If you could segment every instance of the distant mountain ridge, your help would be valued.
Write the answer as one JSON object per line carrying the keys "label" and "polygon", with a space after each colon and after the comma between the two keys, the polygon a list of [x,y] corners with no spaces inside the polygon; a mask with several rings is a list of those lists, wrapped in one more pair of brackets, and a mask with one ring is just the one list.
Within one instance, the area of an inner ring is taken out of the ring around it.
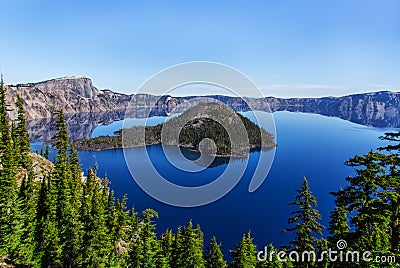
{"label": "distant mountain ridge", "polygon": [[[8,101],[12,110],[9,114],[11,118],[16,118],[15,103],[17,92],[23,100],[28,119],[37,119],[50,118],[54,110],[62,109],[68,115],[86,113],[105,113],[116,112],[123,115],[126,107],[131,103],[131,108],[141,111],[151,111],[151,115],[166,115],[175,109],[179,104],[183,104],[194,97],[187,97],[157,96],[146,94],[128,95],[107,90],[99,90],[93,84],[90,78],[76,76],[53,79],[41,82],[12,85],[7,86],[8,90]],[[350,95],[341,97],[303,98],[291,98],[287,99],[271,97],[266,98],[271,112],[280,111],[305,112],[337,117],[360,124],[381,127],[400,127],[400,92],[381,91],[377,92]],[[268,110],[263,99],[244,98],[245,101],[238,97],[222,96],[206,96],[220,101],[237,111],[245,111],[249,109],[246,102],[250,102],[255,109],[263,111]]]}

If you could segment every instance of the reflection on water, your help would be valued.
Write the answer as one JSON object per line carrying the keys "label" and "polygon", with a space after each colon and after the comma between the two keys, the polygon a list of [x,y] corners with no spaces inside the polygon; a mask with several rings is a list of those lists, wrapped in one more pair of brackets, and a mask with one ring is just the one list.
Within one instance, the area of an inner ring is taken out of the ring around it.
{"label": "reflection on water", "polygon": [[[186,147],[180,147],[180,150],[183,156],[187,159],[191,161],[196,161],[196,164],[203,167],[211,168],[223,165],[228,164],[231,158],[232,157],[216,157],[209,155],[203,155],[203,157],[199,157],[201,156],[200,152],[191,149]],[[233,162],[235,160],[241,159],[239,158],[232,158]]]}
{"label": "reflection on water", "polygon": [[[113,135],[114,131],[121,129],[123,124],[123,120],[125,116],[125,112],[119,109],[118,111],[114,111],[98,113],[65,114],[65,118],[70,138],[74,140],[92,137],[96,137],[102,135]],[[27,126],[32,142],[43,141],[49,141],[54,137],[56,120],[52,118],[42,118],[44,119],[32,120],[27,121]],[[138,109],[135,114],[131,113],[134,118],[127,119],[128,122],[127,126],[142,125],[155,125],[164,122],[167,117],[155,115],[146,119],[147,110]],[[176,116],[179,114],[175,114],[168,117]]]}
{"label": "reflection on water", "polygon": [[[113,112],[95,113],[65,114],[65,118],[70,138],[74,140],[79,139],[86,138],[90,137],[91,133],[95,130],[95,128],[102,125],[106,125],[110,124],[115,121],[122,120],[124,117],[124,111],[111,111]],[[44,119],[32,120],[27,121],[27,126],[32,142],[41,141],[47,141],[51,140],[54,136],[55,132],[55,126],[56,120],[52,118],[42,118]]]}
{"label": "reflection on water", "polygon": [[[371,126],[382,128],[400,128],[400,118],[398,108],[392,107],[380,113],[371,111],[367,109],[351,110],[321,101],[319,102],[307,103],[303,105],[282,104],[271,108],[273,112],[284,111],[319,114],[330,117],[334,117],[353,122],[360,125]],[[116,110],[97,113],[66,114],[66,121],[70,136],[73,140],[102,135],[112,135],[114,131],[122,128],[122,121],[125,116],[125,110]],[[31,120],[26,123],[33,142],[50,140],[54,135],[54,130],[55,120],[50,118],[35,120]],[[139,108],[129,112],[129,116],[137,119],[132,119],[134,124],[139,125],[145,122],[147,116],[150,114],[147,125],[152,125],[163,122],[166,116],[172,111],[160,108],[154,109],[148,108]],[[245,112],[249,110],[245,106],[231,106],[234,110]],[[110,127],[105,127],[105,131],[103,131],[104,126],[112,124]],[[180,109],[173,112],[182,112]],[[227,100],[221,99],[222,103]]]}
{"label": "reflection on water", "polygon": [[[237,161],[242,161],[248,157],[237,157],[221,156],[217,156],[215,157],[211,155],[206,155],[202,157],[204,158],[200,158],[200,152],[191,149],[186,147],[179,147],[182,154],[185,158],[191,161],[195,161],[196,164],[203,167],[212,168],[224,165],[227,165],[231,160],[231,164]],[[271,150],[269,149],[263,149],[262,152],[265,152]],[[260,150],[254,150],[251,152],[260,152]]]}

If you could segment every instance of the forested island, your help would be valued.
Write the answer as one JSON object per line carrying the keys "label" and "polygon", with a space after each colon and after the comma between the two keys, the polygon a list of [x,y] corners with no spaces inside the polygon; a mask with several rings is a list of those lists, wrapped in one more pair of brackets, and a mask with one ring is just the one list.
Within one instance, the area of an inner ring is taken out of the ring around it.
{"label": "forested island", "polygon": [[172,118],[164,123],[153,126],[137,126],[130,128],[124,128],[115,132],[115,136],[103,136],[92,138],[77,140],[73,142],[75,148],[79,150],[102,150],[118,148],[126,148],[158,144],[174,145],[188,147],[194,150],[199,151],[218,156],[229,156],[238,157],[247,156],[248,152],[258,150],[271,148],[275,146],[274,136],[263,128],[260,127],[247,118],[235,112],[223,104],[216,102],[200,103],[184,112],[180,115]]}

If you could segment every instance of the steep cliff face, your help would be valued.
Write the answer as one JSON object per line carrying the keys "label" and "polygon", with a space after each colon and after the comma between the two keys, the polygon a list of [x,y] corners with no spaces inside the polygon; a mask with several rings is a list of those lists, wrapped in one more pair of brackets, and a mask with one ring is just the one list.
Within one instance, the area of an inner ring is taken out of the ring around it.
{"label": "steep cliff face", "polygon": [[16,108],[15,110],[16,95],[18,94],[24,102],[24,107],[26,111],[28,120],[47,118],[51,118],[54,110],[63,110],[65,114],[92,113],[100,113],[114,111],[123,111],[127,108],[135,113],[137,109],[151,109],[155,104],[154,113],[165,113],[171,110],[183,100],[166,96],[160,97],[146,94],[128,95],[114,92],[110,90],[99,90],[93,86],[91,79],[84,77],[64,77],[36,83],[20,84],[7,86],[7,99],[11,110],[9,114],[12,119],[16,118]]}
{"label": "steep cliff face", "polygon": [[108,90],[99,90],[93,86],[92,82],[89,78],[83,77],[64,77],[37,83],[21,84],[8,86],[8,100],[13,111],[10,112],[10,117],[15,119],[15,109],[14,105],[16,98],[16,94],[19,94],[24,103],[28,119],[32,119],[47,118],[51,117],[54,110],[63,110],[66,114],[100,112],[115,110],[124,109],[130,99],[130,96],[112,92]]}
{"label": "steep cliff face", "polygon": [[272,111],[286,111],[297,112],[314,113],[327,116],[338,117],[353,122],[364,125],[379,127],[400,127],[400,93],[384,91],[380,92],[376,92],[338,97],[310,98],[274,99],[267,100],[270,104]]}

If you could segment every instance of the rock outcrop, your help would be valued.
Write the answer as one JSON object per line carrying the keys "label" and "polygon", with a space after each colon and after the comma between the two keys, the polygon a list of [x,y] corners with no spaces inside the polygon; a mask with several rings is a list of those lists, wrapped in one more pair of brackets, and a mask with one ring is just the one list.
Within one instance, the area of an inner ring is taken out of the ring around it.
{"label": "rock outcrop", "polygon": [[18,94],[24,102],[24,107],[27,114],[27,119],[51,118],[54,110],[62,109],[65,114],[88,113],[93,113],[123,109],[130,100],[130,96],[113,92],[109,90],[99,90],[93,86],[91,79],[84,77],[64,77],[37,83],[20,84],[8,86],[8,100],[13,111],[10,112],[10,118],[16,118],[15,107],[16,94]]}
{"label": "rock outcrop", "polygon": [[[29,152],[28,155],[30,158],[32,162],[32,170],[35,176],[35,180],[40,181],[49,176],[54,170],[54,164],[50,161],[42,156],[32,152]],[[20,167],[19,166],[16,170],[16,175],[17,181],[19,185],[21,184],[22,180],[28,176],[28,170],[24,168]],[[2,168],[2,166],[0,162],[0,171]]]}
{"label": "rock outcrop", "polygon": [[273,98],[269,98],[268,103],[270,103],[272,111],[287,111],[296,112],[313,113],[332,117],[336,117],[359,124],[377,127],[392,127],[396,128],[400,127],[400,92],[381,91],[381,92],[358,94],[340,97],[308,98],[277,99]]}

